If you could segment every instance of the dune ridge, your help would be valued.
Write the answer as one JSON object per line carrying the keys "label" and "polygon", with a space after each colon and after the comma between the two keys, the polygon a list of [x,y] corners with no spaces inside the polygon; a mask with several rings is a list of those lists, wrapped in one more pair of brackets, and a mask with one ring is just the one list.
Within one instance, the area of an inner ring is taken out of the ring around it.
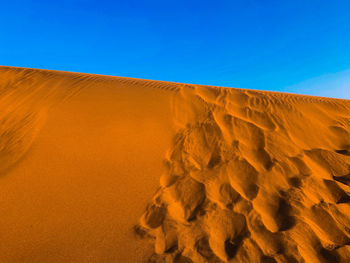
{"label": "dune ridge", "polygon": [[178,91],[178,85],[174,83],[170,83],[161,87],[153,81],[141,80],[128,78],[105,76],[101,76],[79,73],[74,74],[60,71],[21,68],[0,66],[0,71],[1,77],[0,82],[1,86],[0,95],[0,106],[2,110],[0,114],[0,133],[1,141],[0,154],[1,158],[0,173],[18,161],[22,155],[23,156],[30,146],[35,136],[41,125],[45,120],[48,110],[63,101],[68,99],[78,93],[82,89],[87,88],[92,85],[136,85],[141,87],[156,88],[173,91]]}
{"label": "dune ridge", "polygon": [[[90,94],[89,88],[98,94],[108,85],[126,93],[125,99],[132,101],[136,92],[147,89],[147,100],[160,91],[163,96],[155,95],[156,100],[164,100],[163,105],[169,105],[169,120],[172,126],[159,115],[165,108],[156,108],[152,114],[156,121],[170,128],[160,132],[171,132],[171,140],[163,158],[154,155],[154,160],[163,164],[162,174],[146,175],[138,181],[159,179],[159,186],[151,199],[152,193],[147,193],[141,198],[132,200],[136,203],[149,196],[150,200],[143,214],[135,209],[134,215],[140,216],[139,222],[132,222],[134,228],[124,227],[125,232],[135,232],[139,240],[153,246],[152,250],[133,259],[128,256],[136,252],[119,245],[114,252],[100,248],[101,254],[95,253],[87,259],[72,251],[71,261],[98,262],[107,258],[110,262],[170,262],[334,262],[344,263],[350,261],[350,100],[343,100],[281,93],[175,83],[54,71],[0,67],[0,105],[3,110],[0,114],[0,147],[1,173],[6,174],[10,165],[24,166],[20,160],[36,139],[38,133],[48,120],[52,120],[51,111],[59,112],[63,104],[75,100],[84,105],[86,99],[82,94]],[[127,124],[127,118],[122,117],[126,125],[118,123],[117,129],[137,129],[138,119],[135,127]],[[140,184],[139,189],[143,187],[137,180],[130,185],[130,195],[124,198],[134,198],[135,185]],[[150,156],[156,141],[145,141],[144,145],[150,148]],[[123,254],[123,257],[101,256],[108,253]],[[53,254],[47,261],[58,262]],[[142,120],[144,108],[137,113]],[[81,135],[91,132],[81,128]],[[101,101],[108,97],[111,92],[107,91]],[[142,96],[134,106],[142,103]],[[87,249],[77,246],[76,251]],[[142,130],[137,136],[145,136]]]}

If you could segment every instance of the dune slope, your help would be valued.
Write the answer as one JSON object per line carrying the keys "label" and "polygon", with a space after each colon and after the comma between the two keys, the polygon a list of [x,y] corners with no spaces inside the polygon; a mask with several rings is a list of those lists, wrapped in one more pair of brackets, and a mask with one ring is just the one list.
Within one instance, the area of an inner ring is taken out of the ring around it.
{"label": "dune slope", "polygon": [[279,93],[173,83],[53,71],[0,67],[0,165],[2,194],[0,198],[0,231],[3,241],[0,247],[0,262],[266,262],[350,262],[350,101]]}

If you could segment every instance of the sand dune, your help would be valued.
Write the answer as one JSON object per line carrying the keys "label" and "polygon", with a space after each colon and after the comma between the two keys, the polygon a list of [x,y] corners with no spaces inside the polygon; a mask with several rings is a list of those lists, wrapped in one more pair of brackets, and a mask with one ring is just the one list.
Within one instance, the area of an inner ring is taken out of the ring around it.
{"label": "sand dune", "polygon": [[251,262],[350,262],[350,101],[289,94],[205,86],[55,71],[0,67],[0,170],[1,174],[0,217],[0,262]]}

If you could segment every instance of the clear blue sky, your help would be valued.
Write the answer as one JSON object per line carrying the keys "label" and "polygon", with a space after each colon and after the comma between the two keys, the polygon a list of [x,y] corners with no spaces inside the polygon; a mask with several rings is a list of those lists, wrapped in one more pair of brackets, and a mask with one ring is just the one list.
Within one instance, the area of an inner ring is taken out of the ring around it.
{"label": "clear blue sky", "polygon": [[0,65],[50,69],[191,83],[289,92],[343,98],[350,98],[350,0],[243,0],[217,1],[171,0],[127,0],[121,1],[55,0],[12,0],[1,2],[0,11]]}

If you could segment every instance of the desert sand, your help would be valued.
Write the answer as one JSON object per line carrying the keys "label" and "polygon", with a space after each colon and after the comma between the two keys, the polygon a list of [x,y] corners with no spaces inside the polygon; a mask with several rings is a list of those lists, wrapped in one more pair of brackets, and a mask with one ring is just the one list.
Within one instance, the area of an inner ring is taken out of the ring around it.
{"label": "desert sand", "polygon": [[312,262],[350,262],[350,101],[273,92],[238,89],[45,70],[18,68],[1,66],[0,71],[0,262],[172,262],[176,263],[207,262]]}

